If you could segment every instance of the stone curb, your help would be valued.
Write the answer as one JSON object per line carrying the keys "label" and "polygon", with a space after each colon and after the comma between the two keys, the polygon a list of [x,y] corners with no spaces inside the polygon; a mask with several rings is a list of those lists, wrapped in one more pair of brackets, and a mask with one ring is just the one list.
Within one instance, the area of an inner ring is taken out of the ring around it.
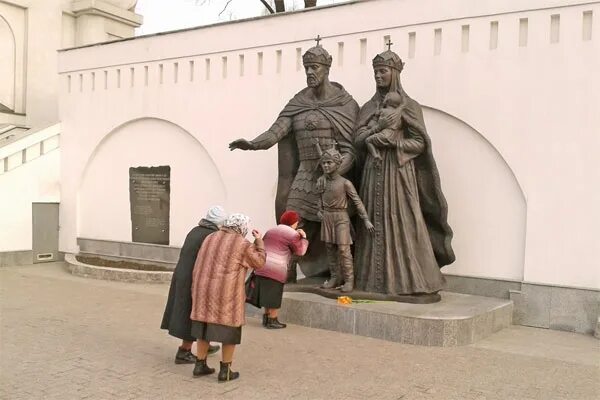
{"label": "stone curb", "polygon": [[134,283],[157,283],[162,284],[171,282],[172,275],[172,271],[144,271],[129,269],[124,269],[96,266],[80,262],[76,259],[74,254],[65,254],[65,261],[69,272],[74,275],[86,278],[98,279]]}

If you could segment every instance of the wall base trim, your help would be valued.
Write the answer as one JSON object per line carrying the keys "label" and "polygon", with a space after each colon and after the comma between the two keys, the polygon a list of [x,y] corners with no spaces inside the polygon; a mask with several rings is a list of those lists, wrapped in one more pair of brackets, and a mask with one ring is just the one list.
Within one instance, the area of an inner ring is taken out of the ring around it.
{"label": "wall base trim", "polygon": [[513,319],[513,324],[588,334],[594,334],[600,313],[600,290],[557,286],[534,283],[445,274],[447,282],[447,290],[453,292],[514,300]]}

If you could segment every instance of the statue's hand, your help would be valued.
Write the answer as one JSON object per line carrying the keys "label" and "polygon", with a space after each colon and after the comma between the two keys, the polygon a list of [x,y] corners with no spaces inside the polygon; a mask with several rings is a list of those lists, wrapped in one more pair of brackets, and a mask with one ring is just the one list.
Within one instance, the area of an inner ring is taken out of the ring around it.
{"label": "statue's hand", "polygon": [[323,219],[323,215],[322,211],[318,211],[317,213],[317,217],[319,221],[322,221]]}
{"label": "statue's hand", "polygon": [[375,232],[375,228],[373,224],[369,221],[371,220],[365,219],[364,222],[366,228],[369,233],[372,234]]}
{"label": "statue's hand", "polygon": [[379,118],[377,124],[378,130],[382,130],[387,128],[391,126],[394,122],[394,118],[393,115],[389,114]]}
{"label": "statue's hand", "polygon": [[401,112],[397,111],[383,116],[378,119],[378,129],[380,130],[395,126],[397,125],[401,118]]}
{"label": "statue's hand", "polygon": [[252,142],[245,139],[237,139],[229,144],[229,149],[232,150],[238,149],[243,150],[255,150],[255,146]]}
{"label": "statue's hand", "polygon": [[356,145],[364,145],[365,141],[368,136],[369,128],[367,127],[361,127],[357,132],[355,140]]}
{"label": "statue's hand", "polygon": [[316,187],[319,192],[324,191],[326,182],[326,175],[321,175],[317,180]]}

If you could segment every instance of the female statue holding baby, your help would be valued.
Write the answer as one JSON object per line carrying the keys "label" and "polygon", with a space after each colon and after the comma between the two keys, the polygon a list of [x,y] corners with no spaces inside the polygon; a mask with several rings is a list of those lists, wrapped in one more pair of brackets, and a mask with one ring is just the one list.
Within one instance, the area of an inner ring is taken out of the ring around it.
{"label": "female statue holding baby", "polygon": [[394,295],[433,294],[444,288],[445,280],[439,269],[443,266],[452,263],[455,258],[451,245],[452,231],[447,222],[447,204],[441,189],[439,175],[431,149],[431,142],[426,130],[420,105],[405,94],[400,82],[400,75],[404,64],[394,52],[388,50],[374,57],[373,64],[376,87],[376,93],[360,110],[355,138],[355,145],[361,155],[359,169],[362,173],[359,194],[375,227],[375,234],[371,236],[361,224],[357,233],[355,263],[357,289]]}

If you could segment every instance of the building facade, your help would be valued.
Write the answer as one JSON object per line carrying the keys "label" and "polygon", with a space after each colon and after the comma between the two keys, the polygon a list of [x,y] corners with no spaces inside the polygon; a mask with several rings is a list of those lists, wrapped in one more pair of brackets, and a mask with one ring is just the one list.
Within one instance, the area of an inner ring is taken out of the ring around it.
{"label": "building facade", "polygon": [[369,0],[222,24],[60,51],[58,87],[61,128],[60,209],[60,250],[71,254],[79,251],[78,239],[131,243],[129,167],[170,165],[170,196],[169,245],[180,246],[188,230],[211,204],[222,204],[227,210],[247,213],[262,231],[273,225],[277,170],[277,149],[261,152],[229,152],[227,144],[238,137],[252,138],[267,129],[291,96],[305,86],[301,56],[318,34],[334,59],[329,78],[344,85],[361,106],[374,94],[371,60],[389,42],[406,63],[402,76],[405,91],[422,105],[448,204],[457,262],[445,268],[451,290],[514,299],[516,323],[591,333],[597,321],[600,301],[600,272],[596,256],[600,241],[595,231],[600,218],[599,161],[596,155],[600,146],[598,106],[600,102],[600,42],[597,27],[600,2],[569,0],[522,0],[506,2],[411,0]]}

